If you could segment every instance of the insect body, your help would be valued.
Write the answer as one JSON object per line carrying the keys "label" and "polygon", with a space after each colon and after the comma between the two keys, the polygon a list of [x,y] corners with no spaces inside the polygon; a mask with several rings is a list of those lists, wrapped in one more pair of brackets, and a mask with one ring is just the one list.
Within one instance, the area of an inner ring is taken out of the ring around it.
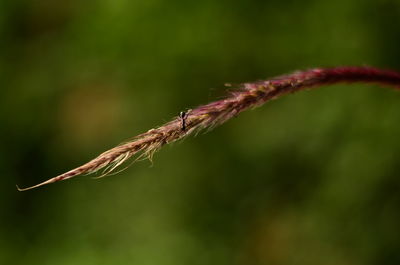
{"label": "insect body", "polygon": [[181,129],[182,131],[186,131],[186,120],[189,114],[190,110],[188,111],[182,111],[179,113],[179,117],[181,121]]}

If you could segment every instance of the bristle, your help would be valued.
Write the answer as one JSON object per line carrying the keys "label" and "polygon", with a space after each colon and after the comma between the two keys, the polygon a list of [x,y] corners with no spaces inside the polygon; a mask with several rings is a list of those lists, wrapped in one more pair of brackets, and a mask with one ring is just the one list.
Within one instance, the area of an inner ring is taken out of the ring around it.
{"label": "bristle", "polygon": [[286,94],[296,92],[300,90],[341,82],[349,83],[353,82],[376,83],[400,88],[400,73],[396,72],[369,67],[338,67],[326,69],[319,68],[301,72],[299,71],[292,74],[268,80],[242,84],[238,86],[236,91],[230,91],[228,97],[190,110],[190,114],[184,120],[184,130],[182,130],[182,119],[178,117],[160,127],[148,131],[135,137],[128,141],[102,153],[98,157],[79,167],[63,174],[28,188],[17,188],[20,192],[71,178],[79,175],[90,174],[103,170],[102,174],[98,178],[110,175],[132,157],[136,156],[132,163],[143,158],[152,160],[154,153],[166,144],[179,140],[193,133],[206,129],[210,130],[223,123],[245,110],[259,106],[270,100]]}

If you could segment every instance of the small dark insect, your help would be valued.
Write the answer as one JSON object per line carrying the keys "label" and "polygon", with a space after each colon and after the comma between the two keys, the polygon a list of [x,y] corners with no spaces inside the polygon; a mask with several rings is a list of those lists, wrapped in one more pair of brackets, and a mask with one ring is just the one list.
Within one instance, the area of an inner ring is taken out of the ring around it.
{"label": "small dark insect", "polygon": [[186,118],[188,117],[190,110],[186,111],[182,111],[179,113],[179,117],[181,121],[181,129],[182,131],[186,131]]}

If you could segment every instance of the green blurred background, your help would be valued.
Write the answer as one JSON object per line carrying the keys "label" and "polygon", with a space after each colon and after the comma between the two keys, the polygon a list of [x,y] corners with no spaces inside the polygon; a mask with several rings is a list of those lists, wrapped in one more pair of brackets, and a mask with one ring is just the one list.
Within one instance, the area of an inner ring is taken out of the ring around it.
{"label": "green blurred background", "polygon": [[169,120],[181,111],[222,97],[226,91],[223,84],[258,80],[313,67],[347,65],[371,65],[386,68],[400,69],[400,2],[396,0],[369,1],[353,0],[256,1],[102,0],[81,1],[75,0],[2,0],[0,4],[0,110],[1,138],[0,167],[0,264],[84,264],[138,264],[142,265],[211,264],[226,265],[349,264],[400,264],[400,164],[400,93],[370,85],[339,85],[287,96],[255,110],[246,112],[211,132],[163,148],[154,158],[154,165],[147,161],[137,163],[119,175],[99,180],[82,177],[23,193],[16,191],[15,185],[28,186],[59,174],[81,164],[122,141]]}

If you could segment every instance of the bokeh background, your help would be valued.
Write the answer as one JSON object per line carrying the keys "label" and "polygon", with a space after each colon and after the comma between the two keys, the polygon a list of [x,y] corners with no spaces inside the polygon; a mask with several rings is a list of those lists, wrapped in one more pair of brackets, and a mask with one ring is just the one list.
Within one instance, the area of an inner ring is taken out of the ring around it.
{"label": "bokeh background", "polygon": [[371,85],[338,85],[290,95],[243,114],[209,133],[199,135],[164,148],[155,156],[153,165],[147,161],[137,163],[119,175],[96,181],[84,176],[23,193],[16,191],[15,185],[28,186],[59,174],[81,164],[122,141],[169,120],[181,111],[222,97],[226,91],[224,84],[258,80],[313,67],[347,65],[371,65],[386,68],[400,69],[400,2],[396,0],[368,1],[346,0],[325,1],[315,0],[292,1],[218,0],[191,1],[131,0],[37,0],[2,0],[0,4],[0,136],[0,264],[84,264],[138,264],[142,265],[211,264],[225,265],[336,264],[400,264],[400,140],[400,93]]}

